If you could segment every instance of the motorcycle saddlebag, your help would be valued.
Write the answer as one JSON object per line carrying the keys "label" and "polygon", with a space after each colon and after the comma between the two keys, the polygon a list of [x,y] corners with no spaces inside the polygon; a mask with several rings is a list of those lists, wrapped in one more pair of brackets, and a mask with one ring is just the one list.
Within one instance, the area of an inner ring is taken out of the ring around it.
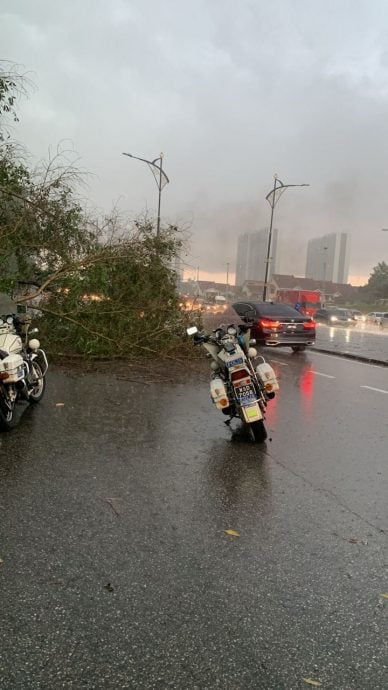
{"label": "motorcycle saddlebag", "polygon": [[5,378],[2,377],[5,383],[15,383],[24,378],[24,366],[23,359],[20,355],[16,354],[11,354],[6,357],[0,361],[0,374],[4,372],[9,375]]}

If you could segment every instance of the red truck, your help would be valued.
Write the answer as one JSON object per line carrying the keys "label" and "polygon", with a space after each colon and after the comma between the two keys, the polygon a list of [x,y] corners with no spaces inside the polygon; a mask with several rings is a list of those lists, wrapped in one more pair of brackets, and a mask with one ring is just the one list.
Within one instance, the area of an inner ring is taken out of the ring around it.
{"label": "red truck", "polygon": [[286,289],[281,288],[277,290],[276,297],[276,302],[289,304],[297,308],[302,315],[313,316],[317,310],[321,308],[322,294],[320,290],[308,290]]}

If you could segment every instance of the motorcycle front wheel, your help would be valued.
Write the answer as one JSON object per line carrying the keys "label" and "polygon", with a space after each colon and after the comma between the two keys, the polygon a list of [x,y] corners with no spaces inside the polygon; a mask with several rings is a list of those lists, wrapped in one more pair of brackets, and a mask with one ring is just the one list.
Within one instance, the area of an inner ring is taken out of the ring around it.
{"label": "motorcycle front wheel", "polygon": [[36,378],[32,385],[32,387],[29,391],[29,401],[33,404],[39,403],[43,396],[45,390],[46,382],[42,375],[42,369],[39,363],[35,360],[31,362],[33,373]]}
{"label": "motorcycle front wheel", "polygon": [[4,400],[0,396],[0,431],[10,431],[14,427],[16,423],[15,416],[15,403],[11,403],[9,407]]}
{"label": "motorcycle front wheel", "polygon": [[249,424],[250,432],[253,438],[254,442],[259,443],[263,443],[267,437],[267,432],[263,420],[259,420]]}

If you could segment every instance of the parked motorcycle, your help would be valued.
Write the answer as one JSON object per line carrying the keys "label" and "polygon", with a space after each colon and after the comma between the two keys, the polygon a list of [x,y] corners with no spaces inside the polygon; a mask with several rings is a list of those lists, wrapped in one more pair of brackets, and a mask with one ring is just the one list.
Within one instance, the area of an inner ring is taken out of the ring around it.
{"label": "parked motorcycle", "polygon": [[46,353],[41,349],[39,340],[35,337],[38,332],[38,328],[30,329],[31,318],[27,315],[19,315],[10,313],[0,316],[0,430],[7,431],[13,428],[16,423],[15,407],[18,402],[24,401],[35,404],[42,399],[45,389],[45,377],[48,367]]}
{"label": "parked motorcycle", "polygon": [[255,366],[252,361],[259,359],[255,340],[250,339],[250,327],[245,325],[236,326],[232,324],[228,326],[221,326],[209,334],[200,331],[194,326],[187,329],[187,334],[194,337],[194,344],[203,346],[207,352],[207,356],[212,360],[210,366],[212,371],[210,385],[211,398],[217,409],[230,418],[225,422],[229,425],[233,418],[240,418],[243,423],[249,430],[253,440],[258,443],[264,442],[267,437],[264,421],[268,402],[280,388],[273,368],[260,355],[260,363]]}

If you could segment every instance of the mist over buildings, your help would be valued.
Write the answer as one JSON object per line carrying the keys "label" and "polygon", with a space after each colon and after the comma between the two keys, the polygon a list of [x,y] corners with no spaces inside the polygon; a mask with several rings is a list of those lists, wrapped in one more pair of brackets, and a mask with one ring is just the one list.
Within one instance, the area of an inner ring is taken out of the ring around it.
{"label": "mist over buildings", "polygon": [[162,194],[162,216],[191,228],[189,262],[205,271],[221,272],[228,261],[235,265],[238,234],[269,226],[270,206],[265,200],[276,172],[284,183],[309,183],[311,187],[287,190],[275,208],[275,224],[279,231],[280,268],[287,273],[304,274],[307,239],[331,232],[348,232],[351,237],[350,275],[367,276],[376,262],[388,259],[387,235],[379,230],[388,226],[387,164],[388,154],[388,6],[385,0],[366,1],[280,0],[275,4],[252,1],[208,0],[122,0],[51,3],[47,0],[15,0],[0,15],[2,57],[22,65],[37,87],[19,107],[20,123],[14,129],[15,138],[22,140],[37,159],[63,139],[69,139],[81,157],[81,166],[92,172],[87,193],[95,204],[107,211],[113,203],[135,215],[156,210],[157,192],[154,179],[145,165],[121,156],[123,150],[152,160],[164,151],[166,171],[171,181]]}

